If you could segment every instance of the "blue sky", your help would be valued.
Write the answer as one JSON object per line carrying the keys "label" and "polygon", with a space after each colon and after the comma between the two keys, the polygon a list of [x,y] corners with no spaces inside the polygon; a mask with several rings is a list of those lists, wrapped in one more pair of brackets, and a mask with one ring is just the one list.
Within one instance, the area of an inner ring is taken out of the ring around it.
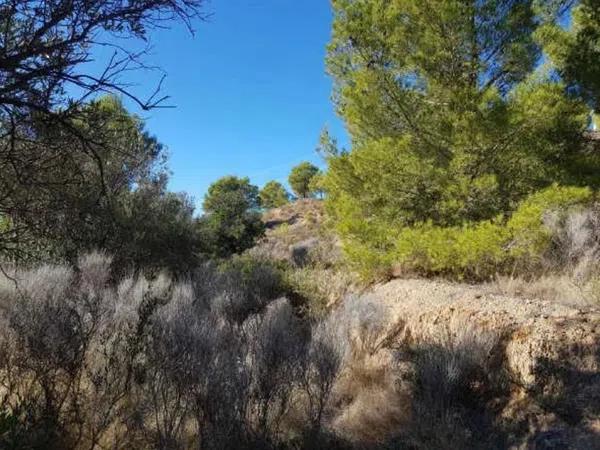
{"label": "blue sky", "polygon": [[[331,79],[326,75],[324,62],[325,48],[330,36],[331,12],[328,0],[212,0],[205,9],[213,15],[207,23],[196,23],[194,38],[182,27],[154,32],[152,36],[153,50],[147,61],[160,67],[168,74],[163,86],[164,93],[170,95],[169,103],[177,106],[173,109],[159,109],[143,113],[130,108],[147,119],[147,129],[169,148],[170,156],[169,166],[173,173],[170,190],[188,192],[200,203],[209,184],[221,176],[230,174],[250,177],[252,182],[260,186],[272,179],[284,182],[292,166],[306,159],[322,166],[315,149],[321,129],[325,126],[344,144],[346,140],[343,126],[335,114],[331,100]],[[154,88],[160,72],[130,74],[128,79],[138,84],[134,91],[143,93]]]}

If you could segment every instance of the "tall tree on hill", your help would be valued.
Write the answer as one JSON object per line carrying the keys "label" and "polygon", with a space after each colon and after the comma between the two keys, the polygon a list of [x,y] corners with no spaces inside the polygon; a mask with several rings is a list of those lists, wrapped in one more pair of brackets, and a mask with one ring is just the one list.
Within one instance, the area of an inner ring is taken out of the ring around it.
{"label": "tall tree on hill", "polygon": [[261,190],[259,194],[260,203],[261,207],[269,209],[273,208],[277,208],[289,203],[289,199],[290,195],[282,184],[276,181],[269,181]]}
{"label": "tall tree on hill", "polygon": [[258,210],[260,205],[258,192],[258,188],[250,183],[249,179],[232,176],[225,176],[213,183],[209,188],[204,200],[203,207],[205,214],[199,221],[198,225],[203,239],[204,252],[207,256],[220,258],[239,253],[253,246],[257,238],[264,233],[264,225]]}
{"label": "tall tree on hill", "polygon": [[292,168],[289,178],[289,183],[296,195],[301,198],[307,198],[313,194],[310,185],[312,178],[319,173],[319,168],[308,162],[303,162]]}

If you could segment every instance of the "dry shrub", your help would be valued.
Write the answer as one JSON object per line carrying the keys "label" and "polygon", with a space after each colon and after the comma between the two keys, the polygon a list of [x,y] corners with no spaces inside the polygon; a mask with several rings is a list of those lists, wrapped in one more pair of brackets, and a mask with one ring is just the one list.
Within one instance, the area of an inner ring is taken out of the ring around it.
{"label": "dry shrub", "polygon": [[313,326],[312,337],[304,356],[304,365],[302,373],[302,385],[306,397],[307,413],[311,428],[313,434],[321,430],[325,415],[331,412],[327,410],[333,391],[334,387],[343,364],[346,351],[346,343],[339,340],[332,322],[322,320]]}
{"label": "dry shrub", "polygon": [[[208,265],[191,279],[176,282],[162,274],[150,280],[142,275],[126,277],[116,282],[110,279],[110,258],[97,252],[80,258],[77,267],[49,266],[15,272],[16,283],[4,278],[0,283],[0,293],[4,306],[0,312],[0,447],[61,449],[104,448],[276,448],[293,439],[315,443],[336,441],[327,432],[332,391],[343,361],[344,351],[325,322],[312,326],[302,321],[287,299],[280,297],[280,278],[268,265],[239,262],[222,270]],[[297,399],[303,421],[294,429],[284,429],[284,419]]]}
{"label": "dry shrub", "polygon": [[[77,272],[67,267],[57,266],[45,266],[28,271],[15,272],[16,284],[4,284],[4,294],[13,297],[5,313],[6,320],[0,332],[9,343],[13,352],[10,358],[4,359],[0,371],[5,391],[3,409],[17,413],[16,422],[24,428],[24,436],[19,445],[52,448],[74,448],[80,446],[95,446],[110,426],[111,411],[116,407],[124,388],[125,353],[120,351],[121,335],[111,326],[115,322],[116,298],[107,288],[110,260],[101,254],[93,254],[79,260],[81,265]],[[108,360],[114,365],[109,374],[105,364]]]}
{"label": "dry shrub", "polygon": [[498,363],[493,357],[493,350],[499,343],[499,336],[465,320],[453,319],[448,323],[425,330],[410,350],[410,358],[413,364],[412,423],[402,431],[400,440],[417,448],[499,448],[500,442],[493,432],[494,413],[488,410],[488,402],[497,397],[502,385]]}
{"label": "dry shrub", "polygon": [[406,391],[400,381],[393,353],[387,346],[389,334],[392,330],[387,311],[376,299],[368,296],[350,296],[324,320],[343,355],[342,369],[334,388],[335,417],[333,421],[333,428],[340,434],[357,443],[362,442],[371,445],[384,442],[397,432],[401,424],[405,423],[410,414]]}
{"label": "dry shrub", "polygon": [[470,392],[475,381],[484,379],[491,370],[492,352],[499,340],[497,335],[465,320],[453,319],[449,323],[439,327],[432,327],[424,333],[416,345],[415,352],[416,378],[420,387],[421,399],[439,411],[447,410],[453,403],[464,400],[463,396]]}
{"label": "dry shrub", "polygon": [[552,244],[545,258],[546,266],[552,268],[557,267],[568,272],[577,280],[583,281],[589,278],[598,268],[598,256],[600,256],[600,216],[597,205],[589,209],[570,211],[567,215],[557,212],[549,213],[544,216],[544,223],[552,235]]}
{"label": "dry shrub", "polygon": [[598,262],[600,258],[600,214],[597,205],[586,209],[570,211],[566,214],[559,211],[548,212],[544,216],[544,223],[551,237],[551,244],[543,259],[542,265],[544,269],[543,273],[522,273],[509,276],[499,276],[485,287],[492,292],[515,296],[535,298],[581,307],[598,304],[600,300],[600,268]]}
{"label": "dry shrub", "polygon": [[520,277],[514,277],[500,276],[496,277],[494,281],[486,285],[485,289],[492,293],[516,297],[533,298],[578,307],[583,307],[596,304],[600,301],[600,287],[598,278],[594,277],[579,285],[576,280],[571,276],[564,274],[549,274],[536,278],[527,279]]}
{"label": "dry shrub", "polygon": [[398,358],[391,344],[398,339],[398,324],[391,323],[388,309],[371,296],[350,296],[327,315],[319,318],[303,316],[282,294],[282,275],[265,262],[239,259],[222,268],[208,264],[189,279],[173,280],[163,274],[151,279],[138,275],[116,280],[110,279],[110,258],[98,253],[81,257],[77,268],[49,266],[15,272],[17,283],[1,280],[0,293],[4,307],[0,309],[0,425],[9,424],[7,433],[0,434],[0,448],[7,447],[8,437],[24,448],[98,449],[103,448],[218,449],[241,448],[333,448],[387,445],[392,437],[410,448],[473,448],[490,429],[488,403],[497,382],[492,375],[495,363],[490,358],[499,338],[467,322],[455,322],[429,329]]}
{"label": "dry shrub", "polygon": [[411,399],[410,392],[393,385],[393,380],[389,380],[392,384],[386,388],[379,386],[365,386],[355,394],[352,402],[342,407],[334,425],[337,432],[356,444],[366,444],[372,447],[378,445],[383,445],[410,423],[411,413]]}

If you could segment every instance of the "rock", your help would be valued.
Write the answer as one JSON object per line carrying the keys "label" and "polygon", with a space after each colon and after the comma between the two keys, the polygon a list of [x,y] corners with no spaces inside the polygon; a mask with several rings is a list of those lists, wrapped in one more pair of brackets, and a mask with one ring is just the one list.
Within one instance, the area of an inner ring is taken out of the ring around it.
{"label": "rock", "polygon": [[319,246],[319,240],[315,238],[311,238],[290,246],[290,258],[294,265],[298,267],[304,267],[310,263],[310,252]]}
{"label": "rock", "polygon": [[[582,438],[590,435],[588,427],[581,424],[594,423],[600,416],[600,307],[579,308],[555,302],[487,294],[478,286],[415,279],[411,280],[396,280],[374,287],[369,295],[386,305],[392,319],[406,324],[407,334],[414,340],[424,339],[441,331],[451,323],[471,324],[499,335],[501,344],[495,347],[492,359],[500,361],[512,384],[511,395],[519,395],[525,398],[521,403],[526,408],[537,408],[551,413],[548,420],[533,426],[532,433],[536,438],[523,448],[548,449],[577,448],[597,448],[584,444],[564,447],[566,441],[571,443],[575,440],[600,442],[600,433],[593,432],[588,440]],[[572,438],[567,439],[563,430],[567,430]],[[515,416],[512,410],[506,416]],[[537,412],[531,416],[539,417]]]}

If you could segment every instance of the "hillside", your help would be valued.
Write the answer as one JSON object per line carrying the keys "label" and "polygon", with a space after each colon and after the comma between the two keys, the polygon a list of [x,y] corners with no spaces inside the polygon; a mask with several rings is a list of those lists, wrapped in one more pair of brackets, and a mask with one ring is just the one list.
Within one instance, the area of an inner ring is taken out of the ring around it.
{"label": "hillside", "polygon": [[[599,448],[600,422],[600,309],[592,306],[577,307],[537,298],[513,297],[490,292],[486,287],[414,279],[410,280],[397,280],[372,288],[371,297],[385,307],[389,318],[390,348],[409,347],[417,342],[450,333],[450,341],[460,346],[466,330],[472,329],[477,333],[492,333],[497,339],[489,355],[494,371],[502,372],[507,378],[505,389],[494,399],[497,418],[519,428],[526,428],[536,448]],[[546,443],[551,435],[555,444]]]}
{"label": "hillside", "polygon": [[[408,397],[414,399],[416,387],[409,381],[418,367],[415,359],[425,344],[439,346],[446,355],[438,362],[446,373],[434,375],[434,383],[443,383],[444,376],[461,378],[464,361],[482,345],[490,347],[484,352],[487,385],[479,387],[480,405],[486,411],[488,431],[496,436],[494,442],[506,442],[499,448],[574,449],[600,449],[600,309],[598,304],[575,299],[566,290],[564,299],[560,294],[564,288],[554,279],[541,280],[545,290],[534,284],[513,286],[504,280],[474,285],[430,279],[396,279],[385,283],[350,290],[333,310],[332,315],[350,316],[352,343],[359,349],[356,364],[338,388],[346,397],[345,406],[332,421],[338,432],[361,442],[380,439],[387,434],[393,435],[399,427],[415,428],[414,419],[423,423],[423,417],[415,418],[415,411],[405,410]],[[264,217],[270,231],[254,251],[280,259],[293,260],[294,250],[300,248],[339,247],[338,240],[324,229],[325,216],[318,201],[301,201],[270,212]],[[436,444],[417,444],[438,449],[444,439]]]}
{"label": "hillside", "polygon": [[[69,1],[5,1],[0,8],[0,286],[0,450],[600,450],[600,0],[336,0],[316,2],[210,2],[206,0]],[[193,44],[182,39],[207,23],[212,23]],[[167,118],[157,111],[179,105]]]}
{"label": "hillside", "polygon": [[333,265],[338,261],[341,255],[340,243],[336,236],[325,226],[325,213],[323,203],[315,199],[300,199],[282,207],[269,210],[262,216],[267,228],[265,235],[250,252],[255,255],[261,255],[277,261],[287,261],[297,266],[305,266],[311,263],[317,263],[323,265]]}

